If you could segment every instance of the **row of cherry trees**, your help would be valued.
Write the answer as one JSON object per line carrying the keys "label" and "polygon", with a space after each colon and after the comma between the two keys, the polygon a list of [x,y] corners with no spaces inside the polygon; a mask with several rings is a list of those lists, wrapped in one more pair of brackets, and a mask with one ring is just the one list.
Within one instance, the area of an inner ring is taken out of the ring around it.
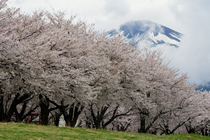
{"label": "row of cherry trees", "polygon": [[205,92],[200,93],[194,90],[195,86],[187,82],[188,78],[186,74],[181,75],[177,69],[171,68],[165,63],[161,57],[161,52],[144,49],[137,49],[124,43],[124,38],[118,35],[111,37],[96,31],[93,25],[89,25],[82,21],[74,23],[74,15],[68,19],[64,18],[65,14],[61,12],[52,13],[41,11],[37,11],[30,15],[22,14],[19,9],[7,7],[7,0],[1,0],[0,3],[0,122],[8,122],[15,116],[15,122],[23,122],[26,117],[32,112],[40,112],[43,125],[49,125],[49,119],[53,116],[55,125],[57,125],[62,114],[68,126],[74,127],[79,117],[87,126],[101,129],[116,127],[116,119],[119,118],[118,123],[119,129],[123,131],[130,129],[130,131],[137,131],[145,133],[151,128],[167,134],[172,133],[189,121],[204,115],[208,110],[208,103],[209,93]]}

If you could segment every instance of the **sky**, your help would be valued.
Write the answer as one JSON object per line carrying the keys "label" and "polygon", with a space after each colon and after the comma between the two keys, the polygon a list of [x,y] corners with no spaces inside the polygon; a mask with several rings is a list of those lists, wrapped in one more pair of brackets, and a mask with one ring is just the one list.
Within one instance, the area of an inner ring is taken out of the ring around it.
{"label": "sky", "polygon": [[88,23],[95,23],[96,30],[103,31],[107,31],[113,29],[118,29],[120,25],[131,20],[149,20],[165,26],[184,34],[182,41],[178,49],[166,46],[162,48],[163,52],[163,56],[166,61],[170,61],[170,66],[180,69],[181,73],[188,73],[190,83],[203,84],[210,81],[210,7],[210,0],[9,0],[9,5],[19,8],[24,12],[28,13],[32,13],[33,11],[42,9],[49,11],[64,11],[67,13],[67,17],[73,15],[77,15],[77,19],[86,21]]}

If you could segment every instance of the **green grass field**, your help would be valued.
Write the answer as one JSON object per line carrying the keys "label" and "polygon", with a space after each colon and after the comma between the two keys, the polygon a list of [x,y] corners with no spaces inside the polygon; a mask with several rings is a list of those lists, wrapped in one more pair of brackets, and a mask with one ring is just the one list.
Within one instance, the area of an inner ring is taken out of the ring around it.
{"label": "green grass field", "polygon": [[194,134],[193,135],[185,134],[179,134],[163,136],[152,135],[148,134],[130,133],[112,131],[104,130],[97,130],[91,129],[77,128],[61,127],[49,126],[31,125],[19,123],[0,123],[0,140],[8,139],[9,140],[205,140],[210,139],[210,137],[202,136]]}

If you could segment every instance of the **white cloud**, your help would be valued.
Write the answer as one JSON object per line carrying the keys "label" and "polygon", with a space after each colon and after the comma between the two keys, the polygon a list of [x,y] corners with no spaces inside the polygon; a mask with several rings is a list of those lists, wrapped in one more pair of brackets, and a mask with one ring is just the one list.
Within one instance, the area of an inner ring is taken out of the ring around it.
{"label": "white cloud", "polygon": [[179,67],[183,72],[187,72],[190,77],[190,81],[193,82],[197,83],[206,82],[210,81],[210,64],[209,66],[210,58],[210,27],[209,25],[210,21],[210,17],[208,16],[210,12],[209,5],[210,7],[210,1],[206,0],[201,0],[197,1],[187,0],[183,1],[181,0],[177,0],[170,6],[171,11],[174,13],[175,17],[182,25],[181,31],[185,34],[179,49],[178,50],[169,52],[174,58],[172,62],[172,65]]}
{"label": "white cloud", "polygon": [[105,6],[104,7],[107,13],[111,13],[117,16],[121,16],[120,17],[125,15],[129,13],[130,11],[130,9],[129,2],[125,0],[113,0],[115,1],[111,0],[106,0]]}

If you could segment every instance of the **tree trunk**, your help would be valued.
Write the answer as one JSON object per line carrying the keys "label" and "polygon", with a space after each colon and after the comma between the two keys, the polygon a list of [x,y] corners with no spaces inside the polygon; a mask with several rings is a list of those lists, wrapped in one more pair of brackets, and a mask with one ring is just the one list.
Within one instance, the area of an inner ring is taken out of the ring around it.
{"label": "tree trunk", "polygon": [[[4,99],[3,95],[0,93],[0,122],[4,122],[5,121],[4,105],[3,105],[3,99]],[[1,89],[0,89],[1,90]],[[1,92],[1,91],[0,92]]]}
{"label": "tree trunk", "polygon": [[49,106],[44,103],[42,103],[40,104],[41,110],[41,124],[44,125],[48,125],[48,120],[49,112],[48,108]]}
{"label": "tree trunk", "polygon": [[44,98],[40,93],[39,97],[40,101],[41,115],[41,124],[44,125],[48,125],[48,121],[49,111],[49,102],[45,99]]}
{"label": "tree trunk", "polygon": [[[18,94],[16,94],[10,106],[8,105],[11,99],[11,98],[8,97],[6,102],[4,105],[4,97],[0,95],[0,122],[10,122],[11,120],[11,118],[16,110],[16,106],[21,103],[25,101],[26,100],[31,100],[28,98],[32,95],[30,94],[24,94],[20,96],[19,92]],[[7,112],[8,107],[9,109]]]}
{"label": "tree trunk", "polygon": [[23,114],[24,114],[26,108],[26,104],[28,103],[24,102],[23,106],[22,104],[21,112],[19,114],[17,109],[15,109],[16,122],[22,122],[23,118]]}
{"label": "tree trunk", "polygon": [[27,103],[29,102],[24,102],[21,109],[20,114],[16,108],[15,111],[16,122],[23,122],[24,119],[33,112],[35,111],[35,110],[38,106],[38,105],[34,107],[29,108],[31,109],[26,109],[27,107]]}
{"label": "tree trunk", "polygon": [[97,111],[96,115],[95,115],[93,107],[93,105],[91,105],[90,108],[91,113],[91,117],[93,118],[94,125],[96,129],[101,129],[101,124],[104,118],[104,116],[108,108],[109,107],[102,107],[101,110],[97,110]]}
{"label": "tree trunk", "polygon": [[55,112],[54,119],[55,126],[59,126],[59,121],[62,114],[62,112],[57,112],[59,113]]}
{"label": "tree trunk", "polygon": [[7,114],[7,122],[10,122],[11,120],[11,118],[13,114],[15,111],[16,107],[18,103],[18,100],[17,102],[19,95],[20,97],[20,94],[16,94],[16,95],[13,101],[12,102],[12,103]]}
{"label": "tree trunk", "polygon": [[17,105],[23,102],[31,100],[32,98],[29,97],[33,94],[30,93],[24,94],[20,96],[20,95],[18,92],[15,96],[15,98],[13,100],[8,112],[7,111],[6,119],[7,117],[7,122],[10,122],[11,120],[11,118],[15,112],[16,108]]}
{"label": "tree trunk", "polygon": [[165,135],[169,135],[170,133],[169,126],[167,124],[165,127]]}
{"label": "tree trunk", "polygon": [[141,118],[140,121],[140,126],[139,133],[147,133],[146,130],[146,122],[145,118]]}
{"label": "tree trunk", "polygon": [[96,119],[95,124],[96,129],[101,129],[100,124],[101,124],[101,120],[97,120]]}
{"label": "tree trunk", "polygon": [[[118,114],[120,113],[116,113],[119,107],[119,105],[116,105],[113,110],[108,112],[107,110],[112,106],[110,105],[109,105],[101,107],[101,109],[98,108],[97,111],[94,110],[93,107],[93,103],[90,107],[91,116],[94,123],[95,128],[98,129],[104,129],[110,124],[118,117],[123,116],[128,116],[130,111],[132,110],[132,108],[125,112]],[[108,113],[111,115],[106,114]],[[96,113],[93,112],[98,112]],[[106,123],[105,121],[106,119]]]}
{"label": "tree trunk", "polygon": [[55,116],[55,121],[54,119],[55,126],[59,126],[59,124],[60,116]]}
{"label": "tree trunk", "polygon": [[80,105],[80,103],[75,104],[74,102],[73,105],[72,103],[69,109],[69,113],[66,112],[66,110],[62,110],[64,115],[64,118],[66,122],[67,126],[74,127],[75,127],[77,120],[79,116],[84,108],[84,106]]}
{"label": "tree trunk", "polygon": [[204,131],[204,127],[200,129],[201,132],[203,136],[205,135]]}

